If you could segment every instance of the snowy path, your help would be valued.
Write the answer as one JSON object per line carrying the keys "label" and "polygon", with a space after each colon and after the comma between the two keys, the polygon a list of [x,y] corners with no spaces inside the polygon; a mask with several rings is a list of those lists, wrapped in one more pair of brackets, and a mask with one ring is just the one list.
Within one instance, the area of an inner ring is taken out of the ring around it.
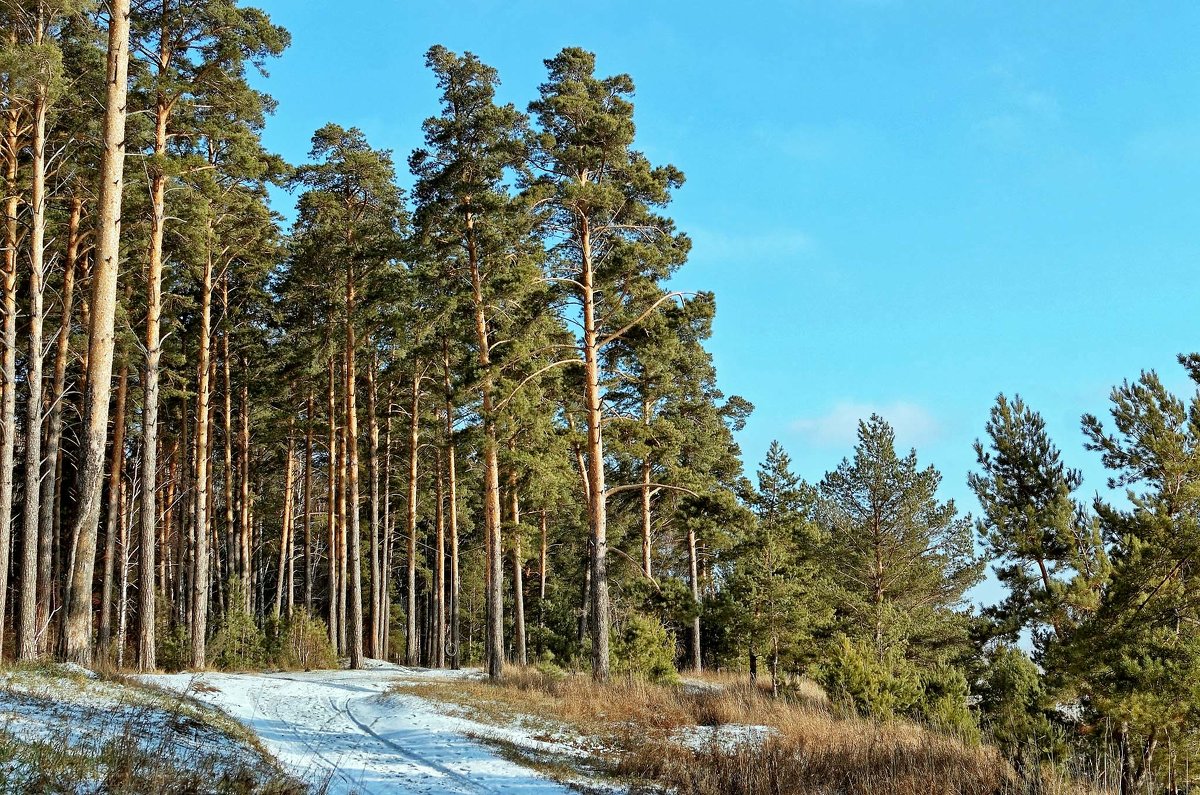
{"label": "snowy path", "polygon": [[466,672],[435,672],[400,668],[376,662],[370,670],[267,674],[178,674],[141,677],[145,681],[174,691],[186,691],[197,699],[220,708],[255,731],[267,749],[290,771],[315,785],[329,781],[329,795],[404,793],[419,795],[561,795],[570,790],[502,757],[466,734],[497,736],[523,746],[559,751],[517,729],[497,729],[452,715],[447,707],[411,695],[386,694],[395,684]]}

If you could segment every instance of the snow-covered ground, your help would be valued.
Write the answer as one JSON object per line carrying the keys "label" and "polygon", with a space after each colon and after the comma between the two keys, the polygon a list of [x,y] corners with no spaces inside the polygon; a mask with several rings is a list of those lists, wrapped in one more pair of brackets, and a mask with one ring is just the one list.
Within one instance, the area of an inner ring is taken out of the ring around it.
{"label": "snow-covered ground", "polygon": [[216,706],[254,730],[268,750],[291,772],[316,786],[327,782],[330,795],[401,793],[424,795],[494,794],[499,795],[566,795],[570,790],[531,770],[506,759],[475,737],[494,739],[538,754],[578,754],[578,747],[534,736],[535,732],[518,727],[494,727],[471,720],[448,706],[393,691],[399,685],[437,679],[479,677],[479,672],[410,669],[372,661],[365,670],[262,674],[184,674],[144,676],[142,680]]}
{"label": "snow-covered ground", "polygon": [[[0,672],[0,793],[62,791],[86,793],[107,791],[109,775],[122,779],[129,767],[145,776],[166,775],[185,789],[194,782],[245,776],[263,782],[277,774],[272,762],[249,744],[249,737],[226,717],[174,695],[160,693],[101,678],[81,667],[69,664],[27,668],[14,668]],[[140,781],[123,781],[126,787],[137,789]],[[154,786],[147,780],[140,780],[142,786]]]}

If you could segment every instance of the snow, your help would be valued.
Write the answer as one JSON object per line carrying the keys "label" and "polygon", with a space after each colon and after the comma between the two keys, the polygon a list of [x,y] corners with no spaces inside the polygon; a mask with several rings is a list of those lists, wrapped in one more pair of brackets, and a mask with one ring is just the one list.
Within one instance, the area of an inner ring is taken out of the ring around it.
{"label": "snow", "polygon": [[[70,663],[33,670],[14,669],[0,673],[0,731],[7,742],[29,746],[32,759],[38,754],[31,744],[42,743],[53,749],[72,752],[85,759],[99,759],[107,745],[134,743],[141,753],[158,758],[169,757],[180,770],[203,769],[217,773],[236,766],[253,765],[256,755],[240,740],[207,723],[203,714],[179,697],[164,699],[161,695],[113,681],[103,681],[93,672]],[[30,774],[38,772],[10,748],[8,767],[0,763],[0,791],[7,791],[3,783],[28,782]],[[105,772],[102,765],[93,770],[90,778],[74,782],[80,792],[97,791]],[[254,769],[265,773],[266,762]]]}
{"label": "snow", "polygon": [[496,795],[566,795],[570,790],[497,754],[477,738],[501,741],[534,753],[577,754],[579,750],[563,743],[541,739],[521,726],[495,727],[473,721],[447,706],[408,694],[392,692],[396,687],[421,681],[480,678],[477,671],[427,671],[372,661],[363,670],[321,671],[298,673],[242,674],[205,673],[143,676],[142,680],[216,706],[254,730],[265,746],[291,773],[315,785],[327,784],[330,795],[404,792],[416,795],[459,795],[465,793],[492,793]]}
{"label": "snow", "polygon": [[672,739],[679,744],[697,752],[705,750],[715,745],[722,751],[729,752],[743,745],[761,746],[766,740],[779,734],[778,730],[771,726],[740,724],[725,724],[716,726],[698,726],[682,728],[673,733]]}

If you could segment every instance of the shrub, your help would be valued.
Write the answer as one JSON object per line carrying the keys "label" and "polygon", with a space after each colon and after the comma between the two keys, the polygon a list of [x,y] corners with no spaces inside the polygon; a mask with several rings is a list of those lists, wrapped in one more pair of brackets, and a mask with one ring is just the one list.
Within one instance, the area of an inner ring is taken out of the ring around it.
{"label": "shrub", "polygon": [[903,717],[915,719],[971,742],[979,741],[978,725],[968,706],[969,686],[965,677],[958,669],[944,665],[937,665],[921,670],[893,649],[880,661],[872,649],[843,637],[836,646],[832,659],[820,669],[818,678],[830,696],[860,715],[886,720]]}
{"label": "shrub", "polygon": [[675,640],[658,619],[636,614],[627,621],[622,631],[615,635],[610,650],[612,668],[616,672],[626,675],[629,679],[640,678],[661,684],[672,684],[678,682],[678,676],[674,664]]}
{"label": "shrub", "polygon": [[817,679],[833,699],[840,702],[858,714],[883,719],[889,719],[912,712],[921,697],[921,683],[915,673],[894,653],[880,661],[871,650],[842,636],[835,646],[832,658],[817,671]]}
{"label": "shrub", "polygon": [[230,583],[228,601],[230,608],[223,618],[209,646],[209,655],[212,666],[222,670],[248,670],[261,668],[267,663],[266,642],[265,635],[257,625],[253,617],[244,607],[244,591],[238,579],[234,578]]}
{"label": "shrub", "polygon": [[280,634],[283,640],[279,660],[280,667],[307,670],[337,668],[338,664],[336,653],[329,640],[327,625],[319,618],[311,616],[306,610],[300,609],[295,612]]}

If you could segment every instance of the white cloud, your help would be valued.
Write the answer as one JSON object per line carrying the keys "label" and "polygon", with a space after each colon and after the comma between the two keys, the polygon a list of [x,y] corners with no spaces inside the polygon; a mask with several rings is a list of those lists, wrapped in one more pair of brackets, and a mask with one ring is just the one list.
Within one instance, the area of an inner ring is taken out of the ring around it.
{"label": "white cloud", "polygon": [[837,402],[826,414],[815,417],[797,419],[791,427],[816,446],[830,448],[843,448],[854,445],[859,422],[868,418],[873,414],[879,414],[892,426],[896,433],[898,448],[902,451],[910,447],[915,447],[933,440],[938,436],[940,429],[937,421],[930,412],[918,404],[907,401],[896,401],[886,404],[878,404],[850,401]]}
{"label": "white cloud", "polygon": [[801,230],[772,230],[749,232],[725,232],[696,229],[689,233],[693,240],[692,254],[714,259],[774,261],[795,256],[809,252],[813,246],[813,240]]}
{"label": "white cloud", "polygon": [[1200,127],[1193,126],[1163,127],[1146,130],[1136,135],[1129,144],[1130,153],[1135,159],[1168,165],[1182,164],[1193,165],[1200,161]]}

